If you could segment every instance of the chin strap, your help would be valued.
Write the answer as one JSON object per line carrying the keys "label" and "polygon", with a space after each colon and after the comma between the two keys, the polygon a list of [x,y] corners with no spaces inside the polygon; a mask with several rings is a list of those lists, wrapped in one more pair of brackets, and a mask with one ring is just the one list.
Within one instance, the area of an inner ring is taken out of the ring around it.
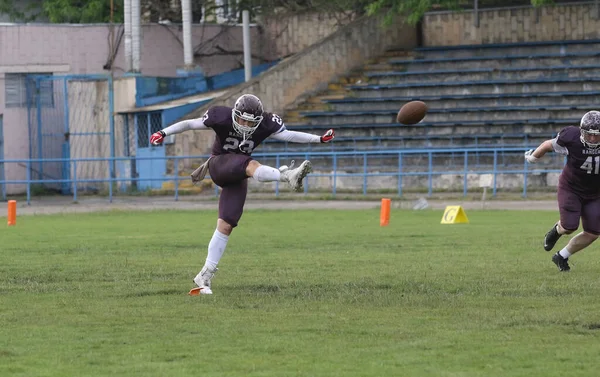
{"label": "chin strap", "polygon": [[245,144],[247,140],[248,140],[247,133],[242,133],[243,140],[242,141],[239,145],[238,147],[241,151],[243,149],[241,149]]}

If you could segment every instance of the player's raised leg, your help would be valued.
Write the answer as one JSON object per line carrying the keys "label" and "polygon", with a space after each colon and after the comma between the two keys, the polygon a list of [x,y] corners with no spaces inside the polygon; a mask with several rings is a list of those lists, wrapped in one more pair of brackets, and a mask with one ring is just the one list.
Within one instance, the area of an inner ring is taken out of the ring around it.
{"label": "player's raised leg", "polygon": [[286,182],[294,191],[298,192],[303,189],[303,180],[312,170],[312,165],[310,161],[306,160],[301,163],[297,168],[293,168],[293,161],[290,167],[283,166],[278,169],[273,168],[269,166],[263,165],[253,159],[248,165],[246,169],[247,175],[252,177],[258,181],[263,182],[279,181]]}

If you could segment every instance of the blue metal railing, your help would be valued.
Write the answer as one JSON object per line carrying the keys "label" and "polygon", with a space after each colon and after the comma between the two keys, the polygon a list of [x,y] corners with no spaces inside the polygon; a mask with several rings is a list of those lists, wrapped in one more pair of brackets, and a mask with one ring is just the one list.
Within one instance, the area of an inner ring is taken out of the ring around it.
{"label": "blue metal railing", "polygon": [[206,77],[200,75],[195,76],[179,77],[152,77],[142,76],[136,77],[136,106],[147,106],[162,102],[176,99],[208,91],[209,90],[206,81]]}
{"label": "blue metal railing", "polygon": [[[556,133],[535,133],[495,134],[490,133],[486,134],[463,134],[441,135],[389,136],[358,136],[338,137],[329,144],[310,144],[306,145],[273,139],[267,139],[261,144],[271,152],[296,152],[300,150],[317,151],[328,150],[332,152],[376,149],[411,148],[406,143],[415,142],[424,145],[428,142],[442,141],[447,147],[456,148],[485,148],[496,147],[500,144],[506,147],[513,147],[534,148],[538,146],[540,140],[550,139],[556,136]],[[516,139],[511,143],[507,142],[508,139]],[[359,142],[363,145],[358,146]]]}
{"label": "blue metal railing", "polygon": [[[136,106],[142,107],[206,92],[225,88],[237,85],[245,81],[245,69],[238,69],[212,76],[207,77],[199,73],[197,74],[192,73],[188,76],[172,77],[136,76]],[[253,77],[277,64],[279,60],[275,61],[254,66],[253,65],[251,75]]]}
{"label": "blue metal railing", "polygon": [[[462,149],[452,148],[337,152],[257,153],[252,156],[259,161],[273,162],[277,167],[292,159],[331,159],[331,165],[321,167],[326,173],[315,173],[308,176],[304,189],[305,194],[310,191],[310,182],[311,178],[326,177],[332,179],[331,194],[335,196],[337,192],[337,178],[344,177],[362,178],[362,194],[366,195],[368,191],[368,177],[392,177],[397,179],[397,192],[400,197],[405,187],[403,179],[407,177],[427,177],[427,195],[433,194],[433,177],[444,175],[463,175],[463,195],[467,196],[468,188],[467,175],[489,174],[493,175],[492,196],[497,194],[497,176],[503,174],[523,175],[522,197],[527,197],[528,175],[544,173],[559,173],[563,167],[545,168],[541,165],[535,165],[534,170],[523,159],[517,164],[499,164],[499,157],[509,154],[516,158],[522,156],[525,148],[466,148]],[[174,200],[178,200],[180,193],[180,182],[189,180],[189,176],[179,176],[179,161],[186,159],[193,160],[205,160],[209,155],[187,155],[183,156],[93,158],[67,159],[10,159],[0,160],[0,164],[23,164],[27,172],[25,179],[7,179],[0,181],[0,185],[4,186],[14,184],[26,185],[27,204],[30,204],[33,184],[67,184],[71,187],[74,202],[78,195],[78,184],[87,183],[108,183],[108,198],[111,203],[114,197],[113,184],[118,183],[148,181],[174,182]],[[173,161],[174,168],[172,174],[161,178],[131,177],[116,177],[107,169],[107,178],[77,178],[77,165],[89,162],[106,162],[109,167],[118,161],[139,161],[141,160],[160,160]],[[61,162],[68,165],[73,174],[67,179],[55,179],[51,178],[37,179],[32,178],[32,167],[36,164],[46,162]],[[470,163],[470,158],[474,158],[477,154],[485,156],[492,161],[486,165],[480,165],[476,171],[471,168],[479,162]],[[406,160],[414,157],[427,159],[426,163],[418,165],[411,164],[412,170],[408,171]],[[373,160],[387,158],[387,171],[377,171],[382,167],[373,168]],[[340,160],[350,158],[359,163],[351,166],[341,166]],[[446,161],[451,158],[459,162],[452,165],[435,163],[436,158]],[[279,182],[275,187],[275,196],[279,196]],[[397,163],[389,164],[389,158],[397,159]],[[219,190],[215,187],[215,196]]]}

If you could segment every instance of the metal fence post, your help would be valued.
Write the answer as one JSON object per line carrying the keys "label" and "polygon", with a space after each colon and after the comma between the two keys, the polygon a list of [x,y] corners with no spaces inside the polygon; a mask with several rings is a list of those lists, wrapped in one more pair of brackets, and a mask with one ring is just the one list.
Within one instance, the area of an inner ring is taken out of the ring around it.
{"label": "metal fence post", "polygon": [[26,192],[27,200],[27,204],[30,205],[31,203],[31,159],[27,161],[27,169],[26,173],[27,187]]}
{"label": "metal fence post", "polygon": [[39,160],[39,164],[38,173],[40,179],[43,179],[43,164],[42,160],[43,156],[43,148],[42,125],[42,114],[40,92],[41,88],[40,81],[40,77],[35,77],[36,89],[35,97],[36,101],[37,114],[37,127],[38,131],[37,135],[38,139],[38,152],[37,156]]}
{"label": "metal fence post", "polygon": [[492,192],[493,197],[495,197],[497,192],[497,160],[498,155],[497,150],[494,150],[493,157],[493,194]]}
{"label": "metal fence post", "polygon": [[523,163],[524,163],[524,171],[523,176],[524,174],[523,181],[523,190],[522,197],[526,198],[527,197],[527,193],[528,175],[528,163],[526,159],[525,159]]}
{"label": "metal fence post", "polygon": [[[178,194],[179,178],[178,165],[179,161],[175,156],[174,161],[174,165],[175,185],[175,201],[178,201]],[[167,156],[167,160],[168,162],[168,158]]]}
{"label": "metal fence post", "polygon": [[336,185],[337,179],[337,156],[335,153],[333,156],[333,169],[332,176],[333,180],[332,185],[332,192],[334,198],[336,196],[336,192],[337,184]]}
{"label": "metal fence post", "polygon": [[[69,113],[68,88],[68,82],[67,77],[63,77],[63,85],[64,119],[64,126],[63,133],[64,131],[63,152],[63,158],[68,159],[62,164],[63,168],[63,179],[70,179],[70,165],[69,160],[71,155],[70,152],[70,137],[69,133],[70,127]],[[68,187],[68,183],[66,182],[60,185],[66,188]],[[64,191],[65,195],[67,190]]]}
{"label": "metal fence post", "polygon": [[[278,197],[279,195],[279,181],[275,182],[275,196]],[[280,164],[280,156],[278,155],[277,154],[275,158],[276,160],[276,166],[278,169],[281,165]],[[286,143],[286,150],[287,148],[287,141]]]}
{"label": "metal fence post", "polygon": [[403,155],[404,154],[400,153],[398,155],[398,196],[402,196],[402,181],[403,175],[402,171],[403,167]]}
{"label": "metal fence post", "polygon": [[431,196],[432,194],[432,185],[433,165],[433,161],[432,152],[429,152],[428,155],[428,196]]}
{"label": "metal fence post", "polygon": [[72,178],[73,184],[73,189],[74,201],[77,202],[77,161],[75,160],[73,160],[73,180]]}
{"label": "metal fence post", "polygon": [[[304,187],[304,193],[307,194],[309,189],[309,180],[308,176],[304,179],[306,179],[306,185]],[[305,160],[307,160],[309,159],[309,155],[308,152],[305,156]]]}
{"label": "metal fence post", "polygon": [[[110,175],[111,173],[111,176],[109,176],[109,202],[112,203],[113,199],[113,183],[112,172],[109,172]],[[109,165],[113,165],[111,164],[115,162],[114,161],[112,158]],[[110,170],[112,170],[111,168]]]}
{"label": "metal fence post", "polygon": [[365,195],[366,197],[367,191],[368,179],[367,174],[368,170],[367,165],[367,153],[364,153],[363,156],[363,195]]}
{"label": "metal fence post", "polygon": [[114,112],[114,85],[113,79],[110,75],[108,78],[108,102],[109,110],[109,128],[110,136],[109,134],[110,144],[110,154],[111,160],[109,165],[110,183],[109,190],[109,194],[111,202],[112,202],[113,179],[116,178],[115,170],[116,172],[115,147],[115,135]]}
{"label": "metal fence post", "polygon": [[29,156],[28,154],[29,159],[33,159],[33,152],[32,137],[33,133],[32,128],[33,125],[32,120],[32,116],[33,103],[32,105],[33,96],[31,92],[32,90],[31,85],[32,87],[32,80],[30,76],[26,76],[26,85],[27,111],[28,136],[29,145],[28,148]]}
{"label": "metal fence post", "polygon": [[467,196],[468,186],[468,151],[465,151],[464,154],[464,171],[463,196],[465,197]]}

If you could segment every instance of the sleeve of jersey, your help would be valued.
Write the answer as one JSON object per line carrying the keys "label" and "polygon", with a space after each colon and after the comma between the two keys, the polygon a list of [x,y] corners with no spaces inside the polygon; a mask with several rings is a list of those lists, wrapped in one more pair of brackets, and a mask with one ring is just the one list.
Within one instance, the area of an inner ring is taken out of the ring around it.
{"label": "sleeve of jersey", "polygon": [[199,130],[209,128],[204,124],[205,117],[201,117],[203,118],[198,118],[194,119],[181,121],[170,126],[162,130],[167,135],[171,135],[181,133],[190,130]]}
{"label": "sleeve of jersey", "polygon": [[283,125],[280,130],[270,136],[270,138],[286,142],[305,143],[320,143],[320,136],[315,135],[307,133],[295,131],[291,131],[286,129]]}
{"label": "sleeve of jersey", "polygon": [[552,144],[553,150],[557,153],[564,155],[568,155],[568,145],[570,137],[571,136],[569,130],[565,129],[562,129],[554,139],[552,139]]}

